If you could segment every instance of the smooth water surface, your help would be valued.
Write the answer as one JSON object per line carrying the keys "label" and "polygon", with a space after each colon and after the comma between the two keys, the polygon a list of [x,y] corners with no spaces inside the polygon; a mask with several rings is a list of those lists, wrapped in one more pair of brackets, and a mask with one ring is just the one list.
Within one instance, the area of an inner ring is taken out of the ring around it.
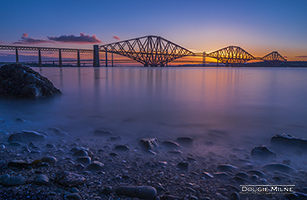
{"label": "smooth water surface", "polygon": [[[48,68],[33,68],[51,80],[55,86],[62,90],[63,95],[57,98],[34,100],[0,100],[0,116],[5,122],[1,123],[1,129],[10,132],[25,129],[45,131],[52,127],[57,127],[70,134],[79,137],[92,135],[95,129],[111,130],[114,134],[138,139],[145,137],[156,137],[160,139],[175,139],[179,136],[191,136],[201,142],[210,140],[218,144],[226,142],[235,146],[238,142],[245,144],[267,144],[274,134],[287,132],[296,136],[307,137],[307,69],[295,68],[236,68],[212,67],[200,68],[196,67],[143,68],[124,67],[118,68]],[[26,122],[18,122],[14,120],[18,117],[23,118]]]}

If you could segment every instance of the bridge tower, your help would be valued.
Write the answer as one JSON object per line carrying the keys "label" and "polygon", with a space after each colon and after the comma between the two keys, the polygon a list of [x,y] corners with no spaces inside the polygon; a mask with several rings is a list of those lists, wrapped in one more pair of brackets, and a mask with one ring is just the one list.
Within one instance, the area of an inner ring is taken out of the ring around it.
{"label": "bridge tower", "polygon": [[99,56],[99,49],[98,45],[93,45],[94,50],[93,53],[93,67],[100,67]]}

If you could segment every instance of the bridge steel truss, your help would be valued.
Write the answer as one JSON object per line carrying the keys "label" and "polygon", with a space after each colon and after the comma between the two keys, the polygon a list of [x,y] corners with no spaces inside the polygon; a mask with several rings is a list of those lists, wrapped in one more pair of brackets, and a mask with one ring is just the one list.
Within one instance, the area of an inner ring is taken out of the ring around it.
{"label": "bridge steel truss", "polygon": [[[193,52],[174,43],[163,38],[158,36],[154,36],[150,35],[151,36],[146,36],[138,38],[122,41],[104,45],[99,46],[99,51],[103,51],[118,54],[132,59],[143,64],[145,67],[152,66],[164,66],[168,63],[178,58],[186,56],[194,56]],[[107,53],[106,55],[106,61],[107,59]]]}
{"label": "bridge steel truss", "polygon": [[220,62],[223,63],[227,65],[237,65],[242,64],[250,60],[256,59],[255,57],[240,47],[236,46],[229,46],[207,54],[204,56],[211,57],[217,59],[217,65],[219,61]]}
{"label": "bridge steel truss", "polygon": [[77,66],[80,67],[80,53],[91,53],[94,51],[90,49],[80,49],[62,48],[43,47],[19,46],[14,46],[4,45],[0,45],[0,50],[15,50],[16,58],[16,63],[20,62],[19,61],[18,52],[19,50],[26,51],[36,51],[38,52],[39,62],[39,66],[42,66],[41,51],[54,52],[59,52],[59,65],[61,68],[62,64],[62,57],[61,53],[64,52],[77,52]]}
{"label": "bridge steel truss", "polygon": [[278,66],[283,62],[288,61],[285,58],[276,51],[274,51],[262,57],[261,60],[263,60],[274,66]]}

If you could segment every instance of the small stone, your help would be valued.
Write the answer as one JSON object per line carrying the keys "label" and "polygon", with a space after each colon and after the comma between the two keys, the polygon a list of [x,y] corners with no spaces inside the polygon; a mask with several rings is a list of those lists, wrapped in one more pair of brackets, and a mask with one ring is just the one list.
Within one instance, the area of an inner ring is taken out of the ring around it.
{"label": "small stone", "polygon": [[213,179],[214,178],[213,175],[208,172],[203,172],[203,173],[205,177],[206,178]]}
{"label": "small stone", "polygon": [[28,168],[30,165],[31,164],[22,160],[13,160],[8,162],[8,167],[11,168],[11,167],[18,168]]}
{"label": "small stone", "polygon": [[186,146],[192,146],[193,144],[193,138],[191,137],[179,137],[175,140],[180,144]]}
{"label": "small stone", "polygon": [[179,150],[173,149],[175,150],[171,150],[166,153],[177,155],[181,155],[183,153]]}
{"label": "small stone", "polygon": [[1,175],[0,178],[0,183],[3,179],[8,178],[11,176],[8,174],[3,174],[5,175]]}
{"label": "small stone", "polygon": [[102,193],[106,195],[108,195],[112,193],[113,193],[113,191],[112,187],[108,186],[107,186],[103,189]]}
{"label": "small stone", "polygon": [[72,193],[67,195],[67,199],[80,200],[82,199],[78,193]]}
{"label": "small stone", "polygon": [[267,164],[261,167],[263,168],[270,171],[278,171],[286,173],[292,173],[296,171],[295,169],[289,166],[281,164]]}
{"label": "small stone", "polygon": [[72,188],[71,188],[70,192],[73,193],[78,193],[80,191],[76,188],[74,187]]}
{"label": "small stone", "polygon": [[60,172],[56,174],[55,181],[60,184],[64,186],[71,187],[83,184],[85,182],[85,178],[80,175],[77,174],[72,172],[64,171],[65,172]]}
{"label": "small stone", "polygon": [[56,163],[57,161],[58,160],[54,157],[52,156],[49,156],[41,158],[42,163],[43,162],[50,163]]}
{"label": "small stone", "polygon": [[111,152],[109,155],[113,157],[117,157],[119,155],[117,153]]}
{"label": "small stone", "polygon": [[182,200],[183,198],[177,196],[169,195],[163,195],[161,198],[161,200]]}
{"label": "small stone", "polygon": [[251,180],[253,181],[257,181],[259,177],[258,176],[254,174],[254,175],[251,176]]}
{"label": "small stone", "polygon": [[19,117],[15,119],[17,122],[25,122],[25,120]]}
{"label": "small stone", "polygon": [[213,174],[214,176],[215,177],[219,179],[227,179],[228,178],[228,174],[225,172],[217,172]]}
{"label": "small stone", "polygon": [[230,196],[230,200],[240,200],[240,197],[238,193],[236,192],[232,193]]}
{"label": "small stone", "polygon": [[124,195],[126,196],[139,198],[144,199],[153,199],[157,196],[157,192],[156,189],[150,186],[121,186],[116,189],[116,193],[119,195]]}
{"label": "small stone", "polygon": [[22,185],[26,183],[26,179],[22,176],[16,176],[12,177],[8,177],[1,180],[1,184],[5,186],[15,186]]}
{"label": "small stone", "polygon": [[93,171],[97,171],[102,170],[102,169],[104,165],[103,163],[97,161],[93,161],[87,168],[87,170]]}
{"label": "small stone", "polygon": [[40,141],[44,141],[46,138],[46,136],[37,132],[33,131],[22,130],[24,131],[20,131],[14,134],[11,134],[9,137],[8,141],[11,142],[25,142]]}
{"label": "small stone", "polygon": [[258,176],[262,178],[265,178],[266,176],[267,175],[262,172],[257,170],[251,170],[249,171],[248,172],[248,173],[257,175]]}
{"label": "small stone", "polygon": [[225,172],[232,171],[237,169],[238,168],[234,166],[229,164],[220,164],[222,165],[218,165],[217,168],[219,171]]}
{"label": "small stone", "polygon": [[256,147],[252,149],[251,153],[251,157],[255,159],[271,159],[275,157],[276,157],[276,153],[267,148],[266,146],[262,145],[263,146]]}
{"label": "small stone", "polygon": [[242,184],[243,184],[247,182],[247,180],[241,177],[236,176],[232,179],[235,180],[237,183]]}
{"label": "small stone", "polygon": [[34,182],[39,185],[43,185],[49,183],[49,179],[46,175],[40,174],[35,178]]}
{"label": "small stone", "polygon": [[199,199],[195,196],[191,196],[190,195],[189,200],[197,200]]}
{"label": "small stone", "polygon": [[90,164],[91,162],[91,158],[88,156],[84,156],[77,158],[77,162],[84,164]]}
{"label": "small stone", "polygon": [[171,148],[175,149],[180,148],[180,145],[177,143],[173,141],[168,141],[170,140],[166,141],[163,141],[161,144],[162,146],[167,148]]}
{"label": "small stone", "polygon": [[177,166],[180,170],[184,170],[187,171],[189,166],[189,163],[185,161],[181,161],[183,162],[179,162],[177,165]]}
{"label": "small stone", "polygon": [[247,173],[243,172],[239,172],[235,174],[235,176],[240,177],[245,179],[249,179],[247,178],[249,177]]}
{"label": "small stone", "polygon": [[306,200],[307,198],[307,194],[299,192],[294,192],[290,194],[286,194],[285,197],[289,200]]}
{"label": "small stone", "polygon": [[117,145],[114,149],[118,151],[130,151],[130,148],[126,145]]}
{"label": "small stone", "polygon": [[147,150],[151,150],[155,148],[156,147],[158,147],[158,142],[157,138],[144,138],[146,139],[141,139],[139,142],[139,143],[143,148]]}
{"label": "small stone", "polygon": [[88,156],[88,152],[82,149],[79,150],[74,153],[73,152],[73,156]]}
{"label": "small stone", "polygon": [[56,147],[52,144],[47,144],[46,147],[49,148],[54,148]]}
{"label": "small stone", "polygon": [[110,136],[110,141],[120,141],[122,139],[121,136],[112,136],[111,138]]}
{"label": "small stone", "polygon": [[79,163],[75,165],[76,169],[79,170],[84,169],[84,165],[80,163]]}
{"label": "small stone", "polygon": [[109,137],[112,136],[112,132],[107,130],[95,130],[94,135],[99,136],[105,137]]}
{"label": "small stone", "polygon": [[23,145],[19,142],[11,142],[10,141],[9,146],[16,147],[20,147]]}

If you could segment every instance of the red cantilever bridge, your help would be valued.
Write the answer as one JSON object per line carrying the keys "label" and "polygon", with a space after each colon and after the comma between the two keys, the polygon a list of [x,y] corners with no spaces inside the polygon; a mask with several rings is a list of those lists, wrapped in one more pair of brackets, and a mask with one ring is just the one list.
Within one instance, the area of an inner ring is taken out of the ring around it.
{"label": "red cantilever bridge", "polygon": [[204,52],[202,53],[195,53],[170,41],[158,36],[149,35],[147,36],[131,39],[103,45],[94,45],[94,49],[80,49],[58,48],[40,47],[16,46],[0,45],[0,50],[16,50],[16,62],[18,62],[18,50],[31,51],[38,51],[39,61],[39,65],[40,67],[42,62],[41,55],[41,51],[59,51],[59,65],[62,66],[62,59],[61,52],[77,52],[77,66],[80,66],[80,53],[93,53],[93,66],[96,67],[100,66],[99,52],[105,52],[105,62],[108,67],[108,54],[111,53],[113,60],[113,54],[116,54],[127,57],[140,63],[147,67],[150,66],[164,66],[178,58],[189,56],[194,56],[203,57],[203,64],[205,63],[206,57],[210,57],[216,59],[218,63],[223,63],[227,65],[239,65],[245,63],[250,60],[263,60],[273,64],[274,66],[278,66],[282,62],[287,60],[277,52],[274,51],[262,57],[255,57],[240,47],[235,46],[231,46],[209,53]]}

